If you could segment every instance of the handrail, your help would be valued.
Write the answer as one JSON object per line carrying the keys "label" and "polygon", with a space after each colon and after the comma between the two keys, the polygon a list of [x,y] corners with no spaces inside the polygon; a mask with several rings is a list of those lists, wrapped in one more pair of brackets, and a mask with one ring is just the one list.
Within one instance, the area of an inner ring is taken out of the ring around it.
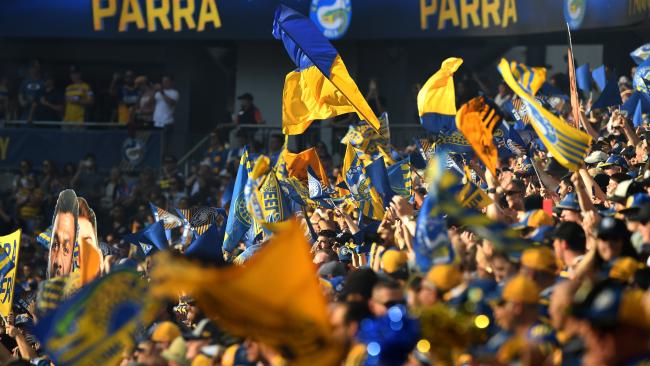
{"label": "handrail", "polygon": [[200,148],[207,142],[210,137],[210,133],[204,137],[191,149],[177,161],[177,165],[181,165],[182,164],[187,160]]}
{"label": "handrail", "polygon": [[53,121],[35,121],[29,122],[25,120],[9,120],[4,122],[5,124],[16,125],[41,126],[76,126],[99,127],[126,127],[126,125],[123,125],[116,122],[75,122]]}

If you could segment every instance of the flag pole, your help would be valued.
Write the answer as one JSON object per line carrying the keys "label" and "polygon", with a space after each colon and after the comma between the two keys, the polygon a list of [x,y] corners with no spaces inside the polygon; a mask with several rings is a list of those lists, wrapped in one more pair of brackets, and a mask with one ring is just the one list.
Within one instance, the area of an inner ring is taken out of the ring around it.
{"label": "flag pole", "polygon": [[579,128],[580,122],[579,101],[576,82],[575,68],[573,54],[574,56],[573,50],[571,33],[569,24],[566,22],[568,37],[568,45],[569,45],[567,58],[570,87],[570,98],[572,110],[572,114],[574,121],[574,127]]}

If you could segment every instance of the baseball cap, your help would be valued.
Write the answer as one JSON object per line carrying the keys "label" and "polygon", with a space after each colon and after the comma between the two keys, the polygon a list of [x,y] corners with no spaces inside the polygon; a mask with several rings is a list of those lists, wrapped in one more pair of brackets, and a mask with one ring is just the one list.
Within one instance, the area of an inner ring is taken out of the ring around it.
{"label": "baseball cap", "polygon": [[186,340],[194,340],[207,339],[216,340],[220,334],[220,331],[209,319],[205,318],[201,320],[191,332],[183,334],[183,338]]}
{"label": "baseball cap", "polygon": [[577,197],[575,193],[568,193],[555,208],[562,210],[580,211],[580,208],[579,203]]}
{"label": "baseball cap", "polygon": [[185,355],[187,351],[187,345],[184,339],[179,336],[173,340],[168,349],[164,350],[161,354],[162,358],[168,361],[172,361],[182,366],[189,366],[190,364]]}
{"label": "baseball cap", "polygon": [[252,94],[248,92],[245,93],[237,97],[238,100],[246,100],[253,101],[254,99]]}
{"label": "baseball cap", "polygon": [[612,196],[608,196],[608,200],[619,203],[624,204],[626,201],[628,196],[637,193],[641,193],[644,191],[642,186],[638,183],[630,179],[619,183],[616,188]]}
{"label": "baseball cap", "polygon": [[625,222],[619,219],[616,219],[612,217],[604,217],[600,222],[596,231],[596,236],[601,239],[614,238],[620,238],[624,237],[624,233],[628,233]]}
{"label": "baseball cap", "polygon": [[572,313],[576,318],[586,320],[594,327],[605,330],[610,330],[622,325],[643,329],[650,329],[650,321],[646,312],[643,306],[643,291],[639,289],[632,289],[628,288],[617,280],[607,279],[593,285],[586,283],[579,289],[576,295],[572,309]]}
{"label": "baseball cap", "polygon": [[462,282],[462,275],[460,271],[456,266],[449,264],[434,265],[425,276],[425,281],[434,286],[435,288],[444,292],[448,291],[457,286]]}
{"label": "baseball cap", "polygon": [[545,225],[538,227],[529,234],[526,238],[532,242],[534,243],[538,243],[542,244],[546,242],[546,241],[550,236],[554,229],[554,227],[550,225],[547,226]]}
{"label": "baseball cap", "polygon": [[175,323],[168,321],[164,321],[157,325],[152,334],[151,340],[155,342],[171,342],[182,334],[179,328]]}
{"label": "baseball cap", "polygon": [[322,277],[327,277],[346,276],[346,268],[344,264],[337,261],[331,261],[321,265],[318,270],[318,275]]}
{"label": "baseball cap", "polygon": [[631,221],[635,221],[642,222],[650,221],[650,203],[645,203],[643,204],[642,204],[639,210],[628,215],[627,214],[627,219]]}
{"label": "baseball cap", "polygon": [[604,162],[608,159],[608,155],[605,152],[597,150],[592,152],[584,159],[585,163],[590,164],[594,164]]}
{"label": "baseball cap", "polygon": [[650,195],[642,193],[637,193],[628,197],[626,203],[625,208],[618,211],[620,213],[627,216],[631,214],[638,213],[643,205],[650,202]]}
{"label": "baseball cap", "polygon": [[533,280],[526,276],[522,275],[516,275],[508,281],[502,291],[501,298],[506,301],[516,302],[520,302],[528,304],[535,304],[539,302],[539,290],[537,285]]}
{"label": "baseball cap", "polygon": [[536,271],[540,271],[550,273],[555,273],[557,270],[557,260],[552,249],[545,247],[537,247],[533,248],[527,249],[522,253],[521,261],[521,265],[527,267]]}
{"label": "baseball cap", "polygon": [[406,253],[402,251],[398,250],[388,250],[383,253],[381,260],[381,266],[383,271],[390,274],[399,270],[408,263],[408,257]]}
{"label": "baseball cap", "polygon": [[620,257],[614,261],[611,268],[609,273],[609,277],[615,279],[619,280],[625,283],[629,283],[633,281],[636,272],[640,267],[640,263],[633,258],[629,257]]}
{"label": "baseball cap", "polygon": [[553,218],[549,215],[545,211],[541,209],[533,210],[527,212],[522,220],[512,226],[513,229],[536,228],[542,226],[546,226],[553,225]]}
{"label": "baseball cap", "polygon": [[616,154],[612,154],[604,163],[599,163],[597,167],[600,168],[606,168],[614,165],[619,166],[622,168],[627,169],[628,166],[626,160],[621,156]]}
{"label": "baseball cap", "polygon": [[551,234],[551,238],[564,240],[568,242],[585,242],[585,233],[583,228],[578,223],[572,222],[566,221],[568,222],[562,222],[555,228]]}

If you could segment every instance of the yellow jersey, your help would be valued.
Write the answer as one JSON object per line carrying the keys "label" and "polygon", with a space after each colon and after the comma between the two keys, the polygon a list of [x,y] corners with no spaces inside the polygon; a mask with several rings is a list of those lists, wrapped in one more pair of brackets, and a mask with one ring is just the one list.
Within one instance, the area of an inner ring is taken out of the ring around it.
{"label": "yellow jersey", "polygon": [[69,122],[84,122],[86,107],[78,103],[80,101],[87,100],[93,96],[93,92],[88,84],[84,82],[71,84],[66,87],[65,94],[66,103],[65,108],[64,121]]}

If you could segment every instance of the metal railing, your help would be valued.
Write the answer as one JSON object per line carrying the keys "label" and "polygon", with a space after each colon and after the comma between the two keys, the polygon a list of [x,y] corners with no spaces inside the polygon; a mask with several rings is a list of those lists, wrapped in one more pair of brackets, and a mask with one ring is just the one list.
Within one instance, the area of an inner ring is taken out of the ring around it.
{"label": "metal railing", "polygon": [[91,127],[114,128],[119,127],[126,128],[127,125],[116,123],[118,122],[75,122],[53,121],[35,121],[29,122],[25,120],[10,120],[4,121],[0,120],[0,125],[9,126],[42,126],[59,127],[66,126]]}

